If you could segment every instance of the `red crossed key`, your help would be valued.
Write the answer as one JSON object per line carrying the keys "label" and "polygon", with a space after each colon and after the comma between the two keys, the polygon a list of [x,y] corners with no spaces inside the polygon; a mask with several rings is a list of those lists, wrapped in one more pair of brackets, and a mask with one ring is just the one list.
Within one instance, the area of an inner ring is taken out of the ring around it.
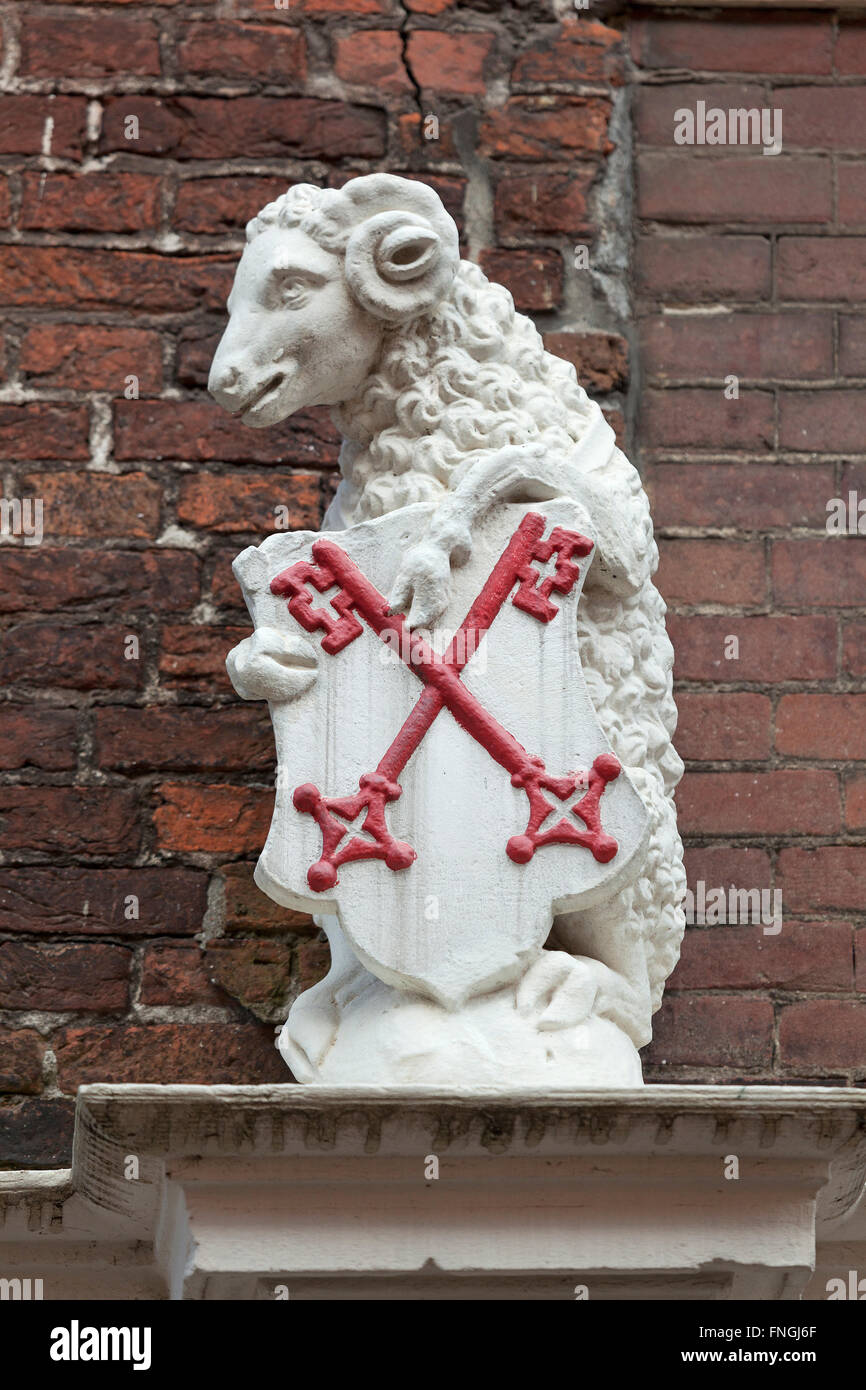
{"label": "red crossed key", "polygon": [[[340,547],[327,539],[313,543],[313,564],[302,560],[273,579],[270,591],[288,599],[288,610],[307,631],[325,630],[321,648],[330,654],[338,653],[363,631],[358,612],[382,640],[398,637],[401,656],[426,687],[374,772],[362,775],[356,795],[326,799],[311,782],[297,787],[292,798],[297,811],[314,816],[323,834],[322,854],[306,875],[313,891],[323,892],[338,883],[337,868],[344,863],[370,858],[382,859],[393,872],[410,866],[417,856],[411,846],[395,839],[386,823],[385,805],[402,795],[397,778],[444,706],[511,776],[512,785],[526,790],[530,817],[524,833],[510,838],[506,850],[513,862],[527,863],[541,845],[570,842],[590,849],[597,862],[609,862],[618,850],[617,842],[600,828],[600,800],[607,782],[617,778],[622,768],[613,754],[598,755],[587,778],[587,792],[569,809],[585,824],[583,830],[564,817],[545,832],[540,828],[555,808],[543,793],[550,790],[562,801],[573,794],[582,780],[574,772],[558,778],[549,775],[541,758],[530,756],[523,747],[462,684],[459,676],[477,645],[477,637],[489,628],[516,583],[513,604],[543,622],[550,622],[558,612],[549,595],[570,593],[580,573],[574,557],[588,555],[594,543],[578,533],[556,527],[544,542],[545,519],[531,512],[524,517],[442,658],[417,635],[408,633],[403,616],[389,614],[388,603]],[[324,609],[313,609],[307,580],[321,593],[338,584],[341,590],[331,603],[339,618]],[[354,837],[340,848],[349,823],[366,811],[363,830],[369,839]],[[532,560],[549,561],[555,554],[558,560],[553,573],[540,582]]]}

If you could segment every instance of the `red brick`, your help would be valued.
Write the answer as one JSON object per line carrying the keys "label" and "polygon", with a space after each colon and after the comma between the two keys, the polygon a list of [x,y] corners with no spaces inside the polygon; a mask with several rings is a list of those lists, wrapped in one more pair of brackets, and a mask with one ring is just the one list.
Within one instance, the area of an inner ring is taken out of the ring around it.
{"label": "red brick", "polygon": [[793,450],[823,452],[862,452],[864,448],[862,413],[862,393],[858,390],[842,390],[781,392],[779,400],[779,434],[781,447]]}
{"label": "red brick", "polygon": [[454,131],[449,123],[440,123],[437,127],[428,121],[428,116],[433,114],[408,111],[397,115],[395,124],[396,150],[409,161],[422,162],[426,169],[431,162],[445,160],[460,162],[460,156],[454,141]]}
{"label": "red brick", "polygon": [[837,160],[837,182],[838,218],[841,228],[846,229],[866,224],[866,163]]}
{"label": "red brick", "polygon": [[285,932],[314,934],[319,932],[310,915],[283,907],[273,901],[258,888],[253,879],[254,865],[242,863],[226,864],[220,871],[224,894],[225,913],[224,929],[227,934],[239,934]]}
{"label": "red brick", "polygon": [[668,995],[653,1021],[653,1041],[643,1055],[646,1065],[729,1067],[746,1070],[770,1066],[772,1055],[773,1029],[773,1006],[768,1000],[748,999],[732,995],[696,996]]}
{"label": "red brick", "polygon": [[839,316],[839,370],[841,375],[863,377],[866,373],[866,320],[861,316],[844,314]]}
{"label": "red brick", "polygon": [[[42,1088],[42,1063],[46,1045],[44,1039],[35,1031],[24,1029],[16,1030],[0,1026],[0,1093],[39,1093]],[[0,953],[5,948],[0,945]],[[4,1151],[4,1160],[8,1160]]]}
{"label": "red brick", "polygon": [[845,304],[866,300],[866,237],[780,237],[778,248],[777,287],[780,298],[791,300],[838,300]]}
{"label": "red brick", "polygon": [[0,226],[7,227],[10,225],[10,211],[11,207],[9,191],[9,183],[8,178],[4,176],[0,181]]}
{"label": "red brick", "polygon": [[[675,650],[675,676],[681,680],[728,682],[751,681],[765,683],[793,680],[829,679],[836,673],[836,625],[831,617],[757,616],[730,614],[719,616],[668,616],[668,627]],[[725,642],[730,634],[739,640],[738,659],[725,659]]]}
{"label": "red brick", "polygon": [[[52,771],[76,767],[76,753],[75,749],[77,720],[75,711],[52,708],[23,707],[5,703],[3,707],[3,718],[0,724],[0,769],[13,770],[29,767]],[[11,636],[8,631],[4,633],[1,659],[4,666],[8,658],[8,644]],[[35,655],[31,644],[31,662]]]}
{"label": "red brick", "polygon": [[55,78],[58,73],[79,77],[102,77],[118,73],[159,74],[160,66],[157,28],[151,20],[142,16],[112,15],[61,15],[30,10],[21,29],[21,55],[19,69],[23,75]]}
{"label": "red brick", "polygon": [[496,41],[491,33],[445,32],[430,30],[411,30],[408,35],[407,61],[410,72],[419,86],[440,93],[451,93],[463,95],[481,95],[486,91],[487,61]]}
{"label": "red brick", "polygon": [[143,660],[125,659],[125,652],[128,628],[102,625],[84,627],[29,622],[6,630],[0,655],[0,680],[5,684],[23,683],[29,685],[83,689],[132,689],[144,685],[147,678]]}
{"label": "red brick", "polygon": [[503,284],[511,293],[518,311],[528,313],[550,310],[561,305],[563,290],[563,266],[560,254],[554,251],[510,251],[486,250],[481,252],[480,265],[491,281]]}
{"label": "red brick", "polygon": [[3,451],[6,458],[25,459],[60,459],[81,460],[89,458],[89,424],[88,413],[84,407],[52,402],[35,402],[21,405],[0,404],[0,436],[3,440]]}
{"label": "red brick", "polygon": [[750,990],[768,988],[803,991],[852,990],[852,929],[850,924],[784,922],[779,935],[764,935],[762,926],[757,924],[733,925],[686,929],[680,960],[667,987],[674,990],[711,989],[737,989]]}
{"label": "red brick", "polygon": [[257,706],[201,709],[191,706],[143,709],[110,707],[94,711],[94,761],[100,768],[131,773],[152,769],[168,770],[233,769],[241,770],[271,769],[275,762],[272,730],[266,709]]}
{"label": "red brick", "polygon": [[161,802],[153,816],[159,847],[180,852],[210,852],[249,853],[260,850],[268,831],[273,803],[273,792],[228,785],[192,785],[164,783],[157,789]]}
{"label": "red brick", "polygon": [[742,18],[728,11],[710,16],[669,17],[663,16],[632,20],[630,26],[631,50],[635,62],[642,67],[777,74],[829,74],[832,70],[832,33],[829,15],[752,15]]}
{"label": "red brick", "polygon": [[854,830],[861,830],[866,829],[866,776],[860,775],[847,780],[845,790],[845,823],[848,828]]}
{"label": "red brick", "polygon": [[866,620],[849,623],[843,630],[843,668],[849,675],[860,676],[866,675]]}
{"label": "red brick", "polygon": [[[47,150],[52,156],[81,160],[86,136],[87,102],[84,97],[27,94],[13,95],[0,95],[0,154],[40,155],[47,139]],[[46,124],[50,118],[52,124],[49,130]]]}
{"label": "red brick", "polygon": [[23,381],[29,384],[80,390],[108,390],[121,395],[126,388],[126,379],[130,374],[137,376],[139,394],[159,393],[162,383],[162,357],[159,335],[151,330],[98,325],[64,323],[36,323],[28,327],[21,343],[19,362]]}
{"label": "red brick", "polygon": [[284,1082],[288,1079],[287,1068],[275,1049],[272,1026],[244,1023],[128,1024],[112,1027],[99,1026],[62,1029],[55,1043],[59,1083],[65,1091],[110,1077],[113,1081],[132,1083],[226,1084]]}
{"label": "red brick", "polygon": [[639,430],[640,436],[648,446],[685,447],[693,449],[759,449],[772,446],[774,431],[774,402],[771,392],[748,389],[741,390],[738,399],[728,399],[720,387],[716,389],[679,388],[662,391],[650,389],[643,393]]}
{"label": "red brick", "polygon": [[512,72],[512,85],[527,84],[574,86],[587,81],[610,82],[615,85],[622,81],[622,34],[596,19],[565,19],[555,35],[546,34],[536,41],[521,44]]}
{"label": "red brick", "polygon": [[744,887],[766,889],[771,886],[771,866],[767,851],[751,848],[720,846],[698,848],[687,846],[684,856],[688,884],[694,892],[697,883],[702,880],[706,885],[740,888]]}
{"label": "red brick", "polygon": [[864,94],[862,87],[842,86],[804,86],[787,88],[773,87],[771,104],[782,109],[784,146],[786,150],[794,148],[861,151],[866,147],[866,126],[862,120]]}
{"label": "red brick", "polygon": [[403,60],[403,38],[397,30],[364,30],[335,37],[334,67],[335,75],[351,85],[365,85],[373,87],[379,92],[392,93],[413,90]]}
{"label": "red brick", "polygon": [[540,235],[561,234],[576,236],[588,235],[590,228],[587,218],[587,194],[596,172],[592,167],[577,167],[569,173],[503,176],[496,189],[494,204],[494,218],[499,238],[506,242],[514,238],[535,239]]}
{"label": "red brick", "polygon": [[91,248],[80,250],[68,247],[7,245],[0,247],[0,303],[41,308],[62,307],[80,311],[107,309],[113,312],[126,309],[142,313],[181,313],[198,308],[223,309],[236,267],[235,257],[172,257],[149,253]]}
{"label": "red brick", "polygon": [[24,942],[0,942],[0,1007],[12,1009],[63,1010],[86,1010],[93,1013],[108,1013],[126,1010],[129,1000],[129,976],[132,954],[129,948],[105,944],[32,945]]}
{"label": "red brick", "polygon": [[724,540],[670,538],[659,541],[660,563],[655,583],[668,603],[692,605],[711,602],[720,604],[751,605],[763,603],[765,593],[765,567],[762,543]]}
{"label": "red brick", "polygon": [[840,822],[839,786],[835,771],[784,769],[770,772],[688,772],[677,792],[678,819],[681,833],[789,835],[799,833],[828,834],[838,830]]}
{"label": "red brick", "polygon": [[786,911],[801,912],[817,909],[821,911],[846,910],[861,911],[866,883],[866,848],[859,846],[828,846],[815,849],[785,848],[780,852],[778,868],[778,883],[783,891]]}
{"label": "red brick", "polygon": [[111,170],[87,174],[25,173],[22,182],[22,204],[19,223],[23,229],[54,231],[118,232],[141,233],[158,227],[160,212],[159,194],[160,180],[154,177]]}
{"label": "red brick", "polygon": [[860,75],[866,73],[866,24],[860,20],[841,15],[835,51],[835,61],[837,72],[841,75]]}
{"label": "red brick", "polygon": [[[247,473],[219,475],[198,473],[185,477],[181,482],[178,499],[178,517],[181,522],[202,529],[220,532],[257,532],[267,535],[278,529],[318,529],[322,518],[321,475],[305,473],[292,475],[274,471],[268,474],[254,475]],[[277,507],[288,507],[288,525],[277,525]]]}
{"label": "red brick", "polygon": [[832,216],[832,186],[830,161],[820,157],[766,157],[757,152],[747,155],[726,153],[699,155],[684,151],[669,153],[646,153],[638,156],[638,217],[681,223],[749,223],[764,224],[829,222]]}
{"label": "red brick", "polygon": [[678,717],[675,745],[681,757],[692,761],[763,760],[769,756],[771,707],[768,696],[752,693],[714,693],[679,692],[677,696]]}
{"label": "red brick", "polygon": [[842,760],[866,758],[866,694],[788,694],[781,697],[776,714],[776,747],[779,752],[790,756]]}
{"label": "red brick", "polygon": [[37,563],[27,550],[16,549],[0,554],[0,612],[32,611],[34,607],[50,611],[91,603],[110,602],[113,611],[169,611],[189,609],[197,605],[199,594],[199,560],[190,553],[165,549],[157,552],[138,552],[50,549],[39,547]]}
{"label": "red brick", "polygon": [[866,928],[861,927],[854,932],[855,946],[855,988],[858,993],[866,993]]}
{"label": "red brick", "polygon": [[866,598],[866,556],[861,537],[829,537],[823,540],[775,541],[772,548],[772,579],[775,602],[782,605],[822,607],[862,607]]}
{"label": "red brick", "polygon": [[664,314],[641,322],[641,348],[644,369],[650,378],[661,381],[718,378],[732,374],[752,380],[827,378],[833,375],[833,321],[830,313],[788,311],[781,313],[748,313]]}
{"label": "red brick", "polygon": [[[638,148],[656,145],[675,147],[674,134],[680,123],[676,114],[684,108],[694,112],[698,100],[705,102],[707,110],[720,108],[726,112],[730,108],[759,108],[765,105],[763,89],[759,84],[711,83],[703,81],[689,83],[638,85],[635,90],[634,124]],[[736,155],[741,156],[741,147],[733,147]],[[707,146],[711,151],[716,147]]]}
{"label": "red brick", "polygon": [[207,906],[207,876],[204,872],[162,864],[157,867],[133,868],[48,868],[36,867],[0,869],[0,930],[6,933],[141,937],[156,934],[190,936],[201,930]]}
{"label": "red brick", "polygon": [[611,109],[610,101],[599,97],[564,97],[541,95],[511,98],[504,106],[492,109],[481,122],[479,152],[483,157],[533,161],[538,160],[571,159],[575,154],[607,154],[613,147],[608,138]]}
{"label": "red brick", "polygon": [[255,83],[274,82],[289,90],[302,89],[306,76],[306,56],[305,39],[300,30],[281,25],[247,25],[238,21],[224,22],[209,18],[203,21],[184,21],[177,50],[179,67],[186,72],[202,76],[219,75]]}
{"label": "red brick", "polygon": [[255,430],[228,416],[212,401],[140,401],[118,401],[115,407],[115,455],[119,460],[172,458],[205,461],[286,463],[301,467],[333,467],[337,461],[337,446],[331,442],[333,431],[320,433],[311,418],[299,414],[272,431]]}
{"label": "red brick", "polygon": [[732,526],[749,531],[761,531],[778,526],[824,526],[826,519],[826,499],[835,493],[832,467],[800,467],[752,464],[747,466],[687,463],[682,465],[666,464],[653,469],[648,481],[656,526]]}
{"label": "red brick", "polygon": [[300,15],[364,15],[387,14],[393,10],[393,0],[293,0],[288,11],[274,11],[273,0],[246,0],[246,8],[252,12],[265,14],[270,18],[278,18],[284,15],[293,22]]}
{"label": "red brick", "polygon": [[7,786],[0,789],[0,842],[5,851],[17,850],[107,855],[137,851],[140,837],[135,793],[130,790],[100,787],[65,787]]}
{"label": "red brick", "polygon": [[25,491],[43,499],[46,530],[54,537],[83,537],[94,539],[102,537],[154,538],[160,530],[161,487],[142,473],[112,475],[100,472],[67,472],[60,473],[29,473],[22,479]]}
{"label": "red brick", "polygon": [[326,976],[330,967],[330,952],[327,942],[316,940],[305,940],[299,943],[297,951],[297,986],[300,991],[309,989]]}
{"label": "red brick", "polygon": [[163,626],[159,664],[161,685],[168,687],[178,686],[222,695],[232,689],[225,667],[225,660],[229,651],[249,634],[248,628],[199,625],[193,626]]}
{"label": "red brick", "polygon": [[75,1107],[73,1101],[61,1097],[48,1099],[38,1097],[25,1100],[18,1104],[0,1107],[0,1148],[6,1162],[24,1168],[44,1167],[48,1168],[69,1167],[71,1163]]}
{"label": "red brick", "polygon": [[692,233],[688,235],[645,235],[638,237],[636,245],[635,270],[638,287],[644,294],[675,302],[711,301],[715,303],[769,298],[771,283],[771,255],[769,239],[751,235],[735,236]]}
{"label": "red brick", "polygon": [[866,1003],[826,999],[792,1002],[782,1008],[779,1027],[780,1062],[783,1070],[801,1073],[805,1069],[811,1074],[825,1074],[840,1070],[849,1070],[858,1076],[866,1075]]}
{"label": "red brick", "polygon": [[[278,159],[283,157],[337,159],[349,156],[377,159],[385,154],[385,113],[375,108],[310,97],[237,96],[232,98],[183,96],[166,98],[131,95],[107,100],[100,144],[101,152],[122,151],[139,155],[160,155],[180,159]],[[139,117],[139,140],[126,139],[123,122],[131,114]]]}
{"label": "red brick", "polygon": [[172,1006],[198,1004],[225,1004],[225,996],[211,983],[208,965],[198,944],[182,941],[149,943],[145,949],[139,1002],[147,1006]]}
{"label": "red brick", "polygon": [[179,229],[201,235],[218,235],[240,232],[261,209],[287,191],[291,184],[286,178],[234,175],[230,176],[185,179],[178,185],[173,223]]}
{"label": "red brick", "polygon": [[282,1021],[291,984],[292,950],[290,946],[279,941],[254,939],[249,941],[216,939],[207,943],[207,962],[213,978],[220,988],[261,1017],[267,1017]]}
{"label": "red brick", "polygon": [[626,386],[629,374],[628,345],[625,339],[619,335],[597,331],[580,332],[564,331],[542,335],[546,350],[573,364],[580,382],[588,390],[600,393],[615,391]]}
{"label": "red brick", "polygon": [[244,607],[239,584],[233,573],[232,564],[237,555],[237,545],[230,549],[218,552],[215,558],[211,577],[210,594],[214,603],[221,607],[234,608]]}

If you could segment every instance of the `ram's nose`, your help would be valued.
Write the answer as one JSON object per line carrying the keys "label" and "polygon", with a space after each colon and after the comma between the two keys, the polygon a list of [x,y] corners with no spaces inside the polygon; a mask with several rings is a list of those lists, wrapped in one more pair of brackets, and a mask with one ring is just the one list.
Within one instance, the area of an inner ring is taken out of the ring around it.
{"label": "ram's nose", "polygon": [[229,362],[221,362],[218,353],[212,364],[208,382],[208,391],[222,408],[228,411],[236,411],[242,403],[246,393],[241,372],[238,366]]}

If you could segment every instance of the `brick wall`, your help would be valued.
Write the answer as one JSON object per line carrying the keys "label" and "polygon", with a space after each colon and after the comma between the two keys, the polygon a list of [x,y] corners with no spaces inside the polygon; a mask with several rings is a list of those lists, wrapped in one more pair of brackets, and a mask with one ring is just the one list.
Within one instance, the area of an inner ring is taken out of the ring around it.
{"label": "brick wall", "polygon": [[[598,20],[558,0],[464,4],[436,0],[315,0],[102,4],[1,5],[0,164],[0,419],[5,497],[43,499],[44,542],[0,544],[0,679],[5,703],[0,738],[0,1163],[66,1162],[74,1091],[85,1080],[250,1082],[287,1078],[271,1043],[287,999],[324,973],[328,952],[309,920],[276,908],[250,882],[272,806],[273,746],[266,711],[236,699],[224,675],[224,654],[249,629],[229,562],[271,530],[282,506],[294,527],[316,526],[332,485],[338,439],[325,413],[312,411],[273,431],[249,432],[219,413],[203,390],[246,220],[292,180],[332,183],[382,168],[432,181],[460,224],[465,252],[508,286],[560,354],[570,357],[646,471],[662,541],[661,585],[673,608],[687,777],[681,800],[693,882],[784,889],[784,931],[773,937],[754,927],[693,928],[648,1061],[652,1079],[857,1079],[866,1069],[866,1028],[852,979],[866,804],[862,721],[864,565],[856,538],[824,537],[825,501],[863,483],[854,405],[866,341],[854,303],[866,293],[858,218],[866,220],[866,163],[858,163],[865,31],[826,12],[709,19],[622,12]],[[785,152],[699,151],[672,144],[672,110],[725,89],[741,104],[783,104]],[[723,396],[728,375],[740,377],[739,400]],[[729,635],[741,642],[737,661],[723,657]]]}

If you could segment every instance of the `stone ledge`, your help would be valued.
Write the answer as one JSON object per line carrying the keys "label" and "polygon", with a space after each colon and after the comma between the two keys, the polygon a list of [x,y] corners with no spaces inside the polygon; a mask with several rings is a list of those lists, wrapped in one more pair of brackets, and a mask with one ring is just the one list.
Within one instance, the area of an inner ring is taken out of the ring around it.
{"label": "stone ledge", "polygon": [[[619,1092],[523,1094],[503,1088],[484,1092],[271,1086],[97,1086],[79,1091],[73,1170],[0,1174],[0,1271],[7,1277],[42,1277],[46,1297],[271,1298],[280,1284],[295,1298],[573,1298],[575,1284],[587,1285],[590,1298],[823,1298],[824,1280],[839,1261],[865,1253],[861,1195],[866,1181],[866,1090],[811,1087],[654,1086]],[[740,1178],[724,1178],[725,1159],[735,1155]],[[439,1162],[439,1179],[424,1176],[430,1156]],[[130,1157],[139,1165],[135,1181],[123,1176]]]}

